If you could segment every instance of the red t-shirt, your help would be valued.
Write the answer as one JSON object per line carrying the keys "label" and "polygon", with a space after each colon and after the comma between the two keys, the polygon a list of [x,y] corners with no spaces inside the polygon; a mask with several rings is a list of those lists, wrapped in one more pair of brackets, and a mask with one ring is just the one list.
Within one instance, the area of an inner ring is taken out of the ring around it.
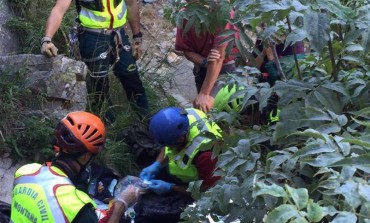
{"label": "red t-shirt", "polygon": [[[217,47],[221,41],[228,36],[217,36],[224,30],[235,30],[234,37],[239,40],[239,32],[236,26],[232,25],[231,23],[227,23],[224,28],[218,28],[215,34],[213,34],[206,32],[202,32],[197,36],[196,32],[194,27],[190,28],[183,36],[183,29],[177,26],[176,40],[175,45],[175,49],[179,51],[186,51],[193,52],[197,53],[206,58],[207,58],[211,49]],[[224,64],[230,61],[235,59],[235,54],[239,51],[235,45],[230,56],[228,54],[223,62]],[[230,18],[234,18],[234,11],[230,11]],[[185,19],[182,26],[185,27],[186,21]],[[228,43],[224,43],[221,45],[225,45]]]}
{"label": "red t-shirt", "polygon": [[214,172],[216,165],[217,161],[216,157],[215,159],[211,159],[212,153],[211,151],[203,151],[198,153],[198,155],[194,158],[193,163],[196,167],[198,171],[199,180],[203,180],[203,181],[202,185],[206,187],[208,189],[213,186],[220,177],[218,176],[213,176],[213,172]]}

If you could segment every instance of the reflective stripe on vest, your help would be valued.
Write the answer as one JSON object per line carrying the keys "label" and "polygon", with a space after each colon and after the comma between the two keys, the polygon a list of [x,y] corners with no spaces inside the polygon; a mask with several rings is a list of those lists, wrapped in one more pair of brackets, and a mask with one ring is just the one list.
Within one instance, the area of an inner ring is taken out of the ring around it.
{"label": "reflective stripe on vest", "polygon": [[12,222],[62,222],[71,222],[85,204],[91,203],[95,207],[95,203],[90,199],[88,195],[76,189],[72,183],[66,175],[56,167],[43,166],[39,164],[31,164],[21,167],[16,173],[16,177],[12,194],[12,205],[11,218]]}
{"label": "reflective stripe on vest", "polygon": [[79,20],[82,26],[84,27],[98,29],[115,29],[123,26],[126,22],[127,12],[127,8],[124,0],[119,4],[115,8],[112,0],[103,1],[103,11],[95,11],[82,6],[79,14]]}
{"label": "reflective stripe on vest", "polygon": [[[216,124],[211,124],[206,120],[206,115],[199,110],[193,109],[185,109],[188,113],[189,123],[190,131],[189,129],[188,138],[189,142],[185,149],[175,154],[169,147],[166,147],[165,152],[165,156],[169,158],[169,172],[184,182],[188,182],[193,181],[198,179],[198,172],[196,166],[192,164],[193,158],[197,155],[202,144],[210,141],[210,139],[199,135],[202,131],[207,131],[216,135],[220,137],[219,128]],[[197,127],[201,125],[202,129],[200,131]]]}
{"label": "reflective stripe on vest", "polygon": [[[272,123],[277,122],[279,121],[280,109],[275,108],[277,109],[272,110],[269,115],[269,121]],[[276,110],[276,114],[274,116],[274,114]]]}

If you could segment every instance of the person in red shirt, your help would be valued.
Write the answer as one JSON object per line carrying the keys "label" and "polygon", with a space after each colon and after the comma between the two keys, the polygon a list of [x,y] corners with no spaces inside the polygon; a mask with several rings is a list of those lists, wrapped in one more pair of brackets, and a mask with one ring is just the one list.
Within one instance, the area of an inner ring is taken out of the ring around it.
{"label": "person in red shirt", "polygon": [[[224,30],[235,30],[234,37],[239,40],[239,31],[234,25],[227,23],[225,27],[219,27],[214,34],[207,32],[201,32],[198,36],[194,27],[193,27],[185,33],[183,27],[185,27],[186,21],[185,19],[182,27],[177,27],[177,32],[176,36],[175,49],[183,52],[186,58],[190,61],[194,63],[193,73],[195,77],[195,81],[198,94],[193,102],[193,106],[207,113],[213,107],[214,99],[210,94],[211,91],[219,75],[225,73],[233,73],[235,70],[235,54],[239,50],[234,46],[231,54],[226,56],[226,48],[229,43],[219,43],[226,37],[218,35]],[[230,11],[230,18],[234,17],[234,11]]]}

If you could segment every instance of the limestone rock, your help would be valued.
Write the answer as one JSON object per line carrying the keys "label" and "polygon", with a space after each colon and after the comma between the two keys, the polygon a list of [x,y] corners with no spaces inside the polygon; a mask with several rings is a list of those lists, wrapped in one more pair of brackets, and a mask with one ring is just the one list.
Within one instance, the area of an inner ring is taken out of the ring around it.
{"label": "limestone rock", "polygon": [[[86,109],[87,95],[86,83],[87,67],[83,62],[77,61],[61,55],[51,58],[42,55],[24,54],[19,55],[5,56],[0,56],[0,75],[24,75],[24,83],[26,88],[30,89],[33,95],[36,96],[41,94],[45,95],[47,99],[47,103],[29,103],[35,106],[28,109],[32,110],[27,113],[37,113],[41,111],[49,117],[58,119],[61,118],[71,111],[84,110]],[[38,97],[30,97],[31,100]]]}

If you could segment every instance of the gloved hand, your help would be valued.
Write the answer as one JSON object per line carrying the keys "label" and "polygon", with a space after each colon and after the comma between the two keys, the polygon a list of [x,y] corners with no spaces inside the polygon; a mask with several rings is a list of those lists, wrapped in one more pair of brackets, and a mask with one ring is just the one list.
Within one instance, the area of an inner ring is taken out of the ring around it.
{"label": "gloved hand", "polygon": [[58,50],[52,42],[50,37],[43,37],[41,40],[41,53],[50,57],[56,56]]}
{"label": "gloved hand", "polygon": [[122,202],[124,205],[126,210],[130,207],[134,205],[140,197],[139,188],[136,187],[132,185],[129,185],[125,190],[120,193],[120,195],[115,198],[115,201],[118,202]]}
{"label": "gloved hand", "polygon": [[142,34],[140,31],[139,33],[134,35],[133,38],[133,55],[136,60],[140,59],[142,52],[141,48],[142,38]]}
{"label": "gloved hand", "polygon": [[162,164],[157,161],[154,162],[154,163],[147,167],[142,170],[140,174],[140,178],[144,180],[148,180],[148,181],[155,177],[158,174],[162,167]]}
{"label": "gloved hand", "polygon": [[167,193],[170,192],[172,184],[161,180],[151,180],[151,184],[148,184],[148,188],[158,195],[162,195]]}

